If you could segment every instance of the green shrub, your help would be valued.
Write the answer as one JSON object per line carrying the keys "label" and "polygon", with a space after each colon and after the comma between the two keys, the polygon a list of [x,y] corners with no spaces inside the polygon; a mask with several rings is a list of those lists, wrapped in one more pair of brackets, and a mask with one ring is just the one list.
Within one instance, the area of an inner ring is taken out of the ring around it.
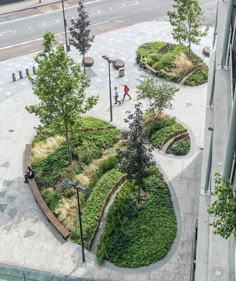
{"label": "green shrub", "polygon": [[104,127],[108,127],[111,125],[107,122],[93,117],[87,116],[83,116],[85,117],[81,117],[76,120],[75,128],[77,127],[78,129],[85,128],[97,128]]}
{"label": "green shrub", "polygon": [[166,139],[176,132],[183,130],[185,128],[182,125],[176,122],[176,123],[170,126],[164,127],[166,128],[161,129],[152,135],[150,139],[151,142],[155,147],[160,148],[163,143],[164,143]]}
{"label": "green shrub", "polygon": [[184,84],[190,86],[194,86],[202,84],[206,82],[207,82],[208,76],[208,69],[207,67],[195,71],[189,75],[187,79],[185,80]]}
{"label": "green shrub", "polygon": [[42,189],[41,194],[44,200],[48,206],[51,211],[54,212],[58,205],[60,201],[60,197],[57,192],[57,191],[54,190],[50,188],[48,188],[43,190]]}
{"label": "green shrub", "polygon": [[117,165],[118,161],[117,157],[115,156],[110,156],[110,157],[104,160],[99,163],[98,168],[95,173],[94,172],[90,178],[90,181],[89,186],[92,190],[93,188],[101,177],[104,174],[112,169]]}
{"label": "green shrub", "polygon": [[171,153],[175,155],[185,155],[189,153],[191,144],[190,145],[190,140],[188,138],[185,138],[181,139],[172,144],[168,151],[170,152],[168,153]]}
{"label": "green shrub", "polygon": [[[151,66],[158,71],[158,75],[162,78],[166,79],[170,81],[177,82],[181,79],[184,74],[183,71],[176,71],[176,58],[183,52],[188,58],[188,49],[186,46],[177,44],[169,44],[168,47],[164,53],[159,53],[160,49],[167,44],[164,42],[150,42],[142,45],[137,49],[136,54],[139,59],[146,58],[146,62]],[[199,85],[207,81],[207,73],[208,71],[206,66],[204,70],[191,74],[186,81],[185,84],[190,86]],[[193,66],[197,66],[203,63],[202,59],[195,54],[191,50],[191,61]],[[173,72],[174,69],[175,75],[167,75],[166,72]]]}
{"label": "green shrub", "polygon": [[49,154],[48,157],[35,163],[32,168],[35,170],[35,175],[36,181],[39,186],[50,187],[50,186],[55,184],[59,179],[60,181],[60,174],[63,168],[65,168],[68,164],[67,160],[68,160],[67,150],[65,146],[62,146],[52,153]]}
{"label": "green shrub", "polygon": [[176,236],[176,219],[169,192],[165,184],[155,176],[150,176],[145,181],[145,190],[147,195],[147,199],[139,204],[137,201],[137,186],[130,182],[126,182],[116,196],[112,206],[110,207],[106,225],[103,233],[100,239],[97,249],[97,259],[100,264],[106,259],[118,266],[134,268],[149,265],[163,258],[168,252]]}
{"label": "green shrub", "polygon": [[[85,206],[83,210],[82,218],[83,226],[84,237],[85,241],[89,240],[95,231],[98,220],[105,202],[105,200],[108,194],[112,189],[117,181],[122,177],[122,173],[116,170],[112,170],[104,174],[101,178],[93,189],[93,190],[87,201]],[[78,242],[80,241],[75,241]]]}

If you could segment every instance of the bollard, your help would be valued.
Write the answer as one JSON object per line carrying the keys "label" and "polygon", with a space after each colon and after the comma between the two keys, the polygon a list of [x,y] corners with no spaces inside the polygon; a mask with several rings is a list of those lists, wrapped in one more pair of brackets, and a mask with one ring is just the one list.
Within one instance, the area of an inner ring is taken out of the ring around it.
{"label": "bollard", "polygon": [[19,75],[20,79],[23,79],[22,71],[19,71]]}
{"label": "bollard", "polygon": [[16,79],[15,73],[12,73],[12,76],[13,82],[17,80]]}
{"label": "bollard", "polygon": [[36,74],[36,70],[35,66],[32,67],[33,73],[34,74]]}
{"label": "bollard", "polygon": [[29,70],[30,69],[26,68],[26,76],[29,76]]}

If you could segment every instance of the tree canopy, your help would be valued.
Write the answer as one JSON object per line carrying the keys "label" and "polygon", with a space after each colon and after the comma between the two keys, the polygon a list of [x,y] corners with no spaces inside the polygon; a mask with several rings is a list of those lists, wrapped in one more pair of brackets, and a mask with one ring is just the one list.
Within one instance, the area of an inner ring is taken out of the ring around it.
{"label": "tree canopy", "polygon": [[159,84],[159,83],[155,77],[149,75],[145,75],[139,80],[140,84],[137,86],[138,98],[139,99],[143,99],[147,100],[149,105],[149,109],[152,113],[156,114],[156,117],[159,118],[160,114],[166,109],[171,106],[171,102],[173,99],[175,94],[178,89],[177,88],[166,83]]}
{"label": "tree canopy", "polygon": [[[79,5],[77,10],[78,12],[78,18],[74,19],[72,17],[71,22],[72,26],[69,28],[72,39],[70,39],[70,44],[74,46],[79,52],[83,57],[83,61],[84,61],[84,57],[87,52],[91,47],[93,42],[94,42],[94,36],[90,35],[91,30],[88,28],[90,24],[89,16],[88,12],[85,11],[84,5],[81,0],[80,2],[79,0]],[[84,74],[85,72],[85,64],[84,66]]]}
{"label": "tree canopy", "polygon": [[215,190],[213,194],[216,199],[208,210],[209,214],[213,215],[213,221],[211,224],[214,229],[214,233],[219,235],[226,239],[230,237],[232,234],[236,235],[236,188],[231,185],[229,181],[225,179],[218,174],[215,174]]}
{"label": "tree canopy", "polygon": [[147,168],[151,163],[152,155],[151,153],[152,149],[148,141],[148,139],[144,129],[144,122],[143,113],[141,109],[141,103],[135,104],[135,109],[134,113],[130,113],[125,120],[129,125],[129,129],[125,133],[125,137],[127,141],[127,149],[118,152],[121,159],[120,167],[122,171],[126,173],[129,179],[134,179],[137,184],[138,184],[139,188],[139,192],[138,199],[140,199],[140,191],[143,186],[143,180],[146,175],[147,177]]}
{"label": "tree canopy", "polygon": [[57,134],[63,135],[66,139],[68,150],[68,156],[70,162],[71,158],[69,136],[73,131],[73,126],[78,115],[85,113],[95,105],[97,101],[97,97],[92,96],[86,99],[86,89],[89,87],[90,83],[89,79],[80,71],[80,65],[74,62],[70,56],[66,54],[63,47],[55,46],[56,42],[54,34],[45,32],[43,45],[44,49],[36,56],[35,60],[38,65],[35,76],[30,77],[34,94],[39,98],[39,103],[36,105],[31,105],[26,107],[27,111],[34,114],[39,117],[42,126],[49,127]]}
{"label": "tree canopy", "polygon": [[202,16],[203,14],[200,6],[199,5],[198,0],[173,0],[175,4],[173,4],[174,11],[169,11],[168,14],[173,30],[172,34],[174,39],[180,44],[187,43],[189,49],[188,54],[189,59],[191,60],[191,44],[199,44],[202,37],[206,35],[206,29],[203,29],[202,22]]}

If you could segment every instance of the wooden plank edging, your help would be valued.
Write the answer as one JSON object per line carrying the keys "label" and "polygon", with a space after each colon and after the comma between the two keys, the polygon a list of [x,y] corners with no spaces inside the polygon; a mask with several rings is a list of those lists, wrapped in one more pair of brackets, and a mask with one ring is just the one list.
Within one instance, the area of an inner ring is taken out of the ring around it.
{"label": "wooden plank edging", "polygon": [[91,238],[88,242],[88,249],[91,250],[93,244],[96,236],[99,229],[102,218],[105,210],[112,196],[117,190],[124,182],[127,178],[127,175],[123,175],[120,179],[120,180],[116,182],[112,189],[108,194],[106,198],[102,209],[100,215],[94,232]]}
{"label": "wooden plank edging", "polygon": [[[29,179],[29,185],[35,199],[42,211],[44,213],[48,220],[55,228],[64,239],[66,239],[68,238],[70,234],[68,230],[61,224],[48,207],[40,193],[40,192],[35,181],[35,179]],[[26,144],[25,153],[25,168],[27,168],[29,166],[31,166],[31,144]]]}

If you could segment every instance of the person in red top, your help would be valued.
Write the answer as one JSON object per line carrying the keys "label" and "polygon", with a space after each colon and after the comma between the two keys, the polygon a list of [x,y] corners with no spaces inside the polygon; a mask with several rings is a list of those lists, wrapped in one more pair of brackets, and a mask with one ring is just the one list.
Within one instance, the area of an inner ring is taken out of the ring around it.
{"label": "person in red top", "polygon": [[131,96],[129,94],[129,89],[127,85],[124,85],[124,95],[122,101],[124,101],[125,97],[128,96],[131,101]]}

